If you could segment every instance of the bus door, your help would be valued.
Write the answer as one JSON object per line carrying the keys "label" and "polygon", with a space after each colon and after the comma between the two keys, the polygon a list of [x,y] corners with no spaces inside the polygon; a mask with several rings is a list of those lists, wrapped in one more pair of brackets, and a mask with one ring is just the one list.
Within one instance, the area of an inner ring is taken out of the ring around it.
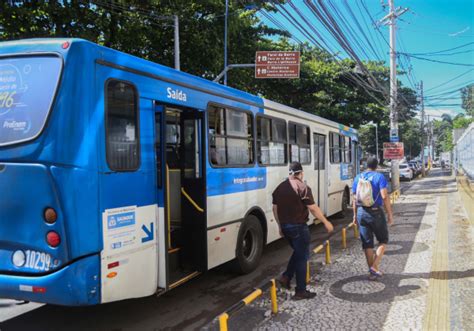
{"label": "bus door", "polygon": [[166,288],[170,289],[197,275],[202,271],[207,269],[207,250],[205,200],[206,195],[205,188],[203,149],[203,115],[197,110],[171,106],[157,105],[155,113],[155,141],[158,200],[163,202],[164,208],[162,213],[163,225],[160,225],[166,244]]}
{"label": "bus door", "polygon": [[352,147],[353,152],[352,163],[353,161],[352,168],[353,170],[352,177],[355,178],[359,172],[360,162],[360,155],[359,150],[360,148],[358,142],[353,140],[352,143],[353,149]]}
{"label": "bus door", "polygon": [[314,168],[316,172],[317,182],[316,187],[314,190],[313,194],[318,205],[325,215],[327,212],[326,202],[327,200],[327,180],[325,150],[326,152],[326,136],[321,134],[313,133],[314,155]]}
{"label": "bus door", "polygon": [[181,137],[181,152],[182,158],[181,167],[181,192],[182,222],[184,230],[183,237],[186,243],[183,253],[183,261],[185,265],[201,272],[207,270],[207,224],[206,201],[205,156],[205,142],[204,136],[205,130],[204,113],[193,109],[183,111],[181,119],[182,136]]}

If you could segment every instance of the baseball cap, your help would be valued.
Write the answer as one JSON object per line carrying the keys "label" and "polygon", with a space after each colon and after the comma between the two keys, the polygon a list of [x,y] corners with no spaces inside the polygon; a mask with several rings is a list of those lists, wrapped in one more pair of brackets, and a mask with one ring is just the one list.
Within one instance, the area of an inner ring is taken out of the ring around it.
{"label": "baseball cap", "polygon": [[301,163],[295,161],[290,164],[289,171],[290,175],[291,175],[302,172],[303,170]]}

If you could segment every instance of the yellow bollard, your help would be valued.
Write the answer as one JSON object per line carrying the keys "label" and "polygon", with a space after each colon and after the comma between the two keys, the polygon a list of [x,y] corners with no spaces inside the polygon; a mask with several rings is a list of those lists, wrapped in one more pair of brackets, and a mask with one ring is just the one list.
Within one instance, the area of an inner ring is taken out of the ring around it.
{"label": "yellow bollard", "polygon": [[320,245],[316,247],[316,248],[312,251],[317,254],[318,253],[324,248],[324,245]]}
{"label": "yellow bollard", "polygon": [[343,228],[342,231],[342,248],[345,249],[347,248],[346,237],[346,228]]}
{"label": "yellow bollard", "polygon": [[224,313],[219,316],[219,323],[220,331],[228,331],[228,321],[229,315],[226,313]]}
{"label": "yellow bollard", "polygon": [[272,310],[273,314],[277,314],[278,312],[277,296],[276,285],[275,279],[272,279],[271,282],[272,284],[270,290],[270,294],[272,305]]}
{"label": "yellow bollard", "polygon": [[330,249],[330,243],[328,239],[326,242],[326,251],[325,249],[326,255],[326,264],[331,264]]}
{"label": "yellow bollard", "polygon": [[354,236],[356,238],[358,238],[358,226],[356,225],[353,226]]}
{"label": "yellow bollard", "polygon": [[308,260],[307,265],[307,267],[306,280],[307,285],[310,281],[310,265]]}

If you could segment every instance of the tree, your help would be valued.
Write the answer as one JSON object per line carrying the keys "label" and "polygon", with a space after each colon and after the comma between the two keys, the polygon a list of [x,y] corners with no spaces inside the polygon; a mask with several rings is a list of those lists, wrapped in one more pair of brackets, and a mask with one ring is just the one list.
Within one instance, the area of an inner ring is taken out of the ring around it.
{"label": "tree", "polygon": [[[0,1],[0,38],[4,40],[41,37],[74,37],[81,38],[168,66],[174,66],[173,28],[170,16],[178,15],[180,22],[181,70],[208,79],[213,79],[223,70],[224,20],[225,2],[221,0],[96,0],[92,1],[78,0],[50,0],[46,1]],[[371,120],[379,125],[381,141],[388,141],[388,108],[389,70],[383,63],[371,61],[364,64],[382,87],[382,91],[375,91],[369,88],[369,77],[355,72],[356,62],[349,60],[337,61],[325,51],[307,44],[295,45],[288,40],[288,32],[270,28],[260,21],[256,11],[262,8],[272,10],[268,0],[230,1],[229,16],[229,64],[254,63],[255,50],[301,50],[301,70],[300,79],[260,80],[255,79],[253,70],[244,69],[229,71],[228,81],[231,86],[357,128]],[[413,118],[416,105],[415,91],[399,85],[400,102],[398,106],[401,123]]]}
{"label": "tree", "polygon": [[467,115],[474,116],[474,84],[471,84],[461,89],[462,107],[465,111]]}
{"label": "tree", "polygon": [[461,114],[457,116],[456,117],[453,121],[453,127],[454,129],[467,128],[470,124],[474,122],[474,118],[470,117],[467,117]]}

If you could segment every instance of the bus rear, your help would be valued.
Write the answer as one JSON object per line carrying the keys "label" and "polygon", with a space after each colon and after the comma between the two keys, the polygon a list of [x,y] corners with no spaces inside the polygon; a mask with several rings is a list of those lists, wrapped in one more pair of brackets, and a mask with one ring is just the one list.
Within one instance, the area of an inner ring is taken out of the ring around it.
{"label": "bus rear", "polygon": [[[77,105],[64,102],[81,89],[71,81],[63,85],[63,77],[74,73],[74,57],[67,58],[72,42],[56,41],[32,41],[0,43],[0,275],[0,297],[68,305],[79,305],[94,304],[100,302],[99,287],[99,258],[97,254],[99,242],[96,238],[98,220],[92,204],[79,206],[85,194],[93,194],[96,188],[85,185],[84,179],[92,177],[93,173],[82,159],[94,157],[76,141],[82,122],[72,115]],[[87,235],[94,244],[87,244]],[[84,209],[76,211],[72,207]],[[78,54],[82,46],[78,45]]]}

